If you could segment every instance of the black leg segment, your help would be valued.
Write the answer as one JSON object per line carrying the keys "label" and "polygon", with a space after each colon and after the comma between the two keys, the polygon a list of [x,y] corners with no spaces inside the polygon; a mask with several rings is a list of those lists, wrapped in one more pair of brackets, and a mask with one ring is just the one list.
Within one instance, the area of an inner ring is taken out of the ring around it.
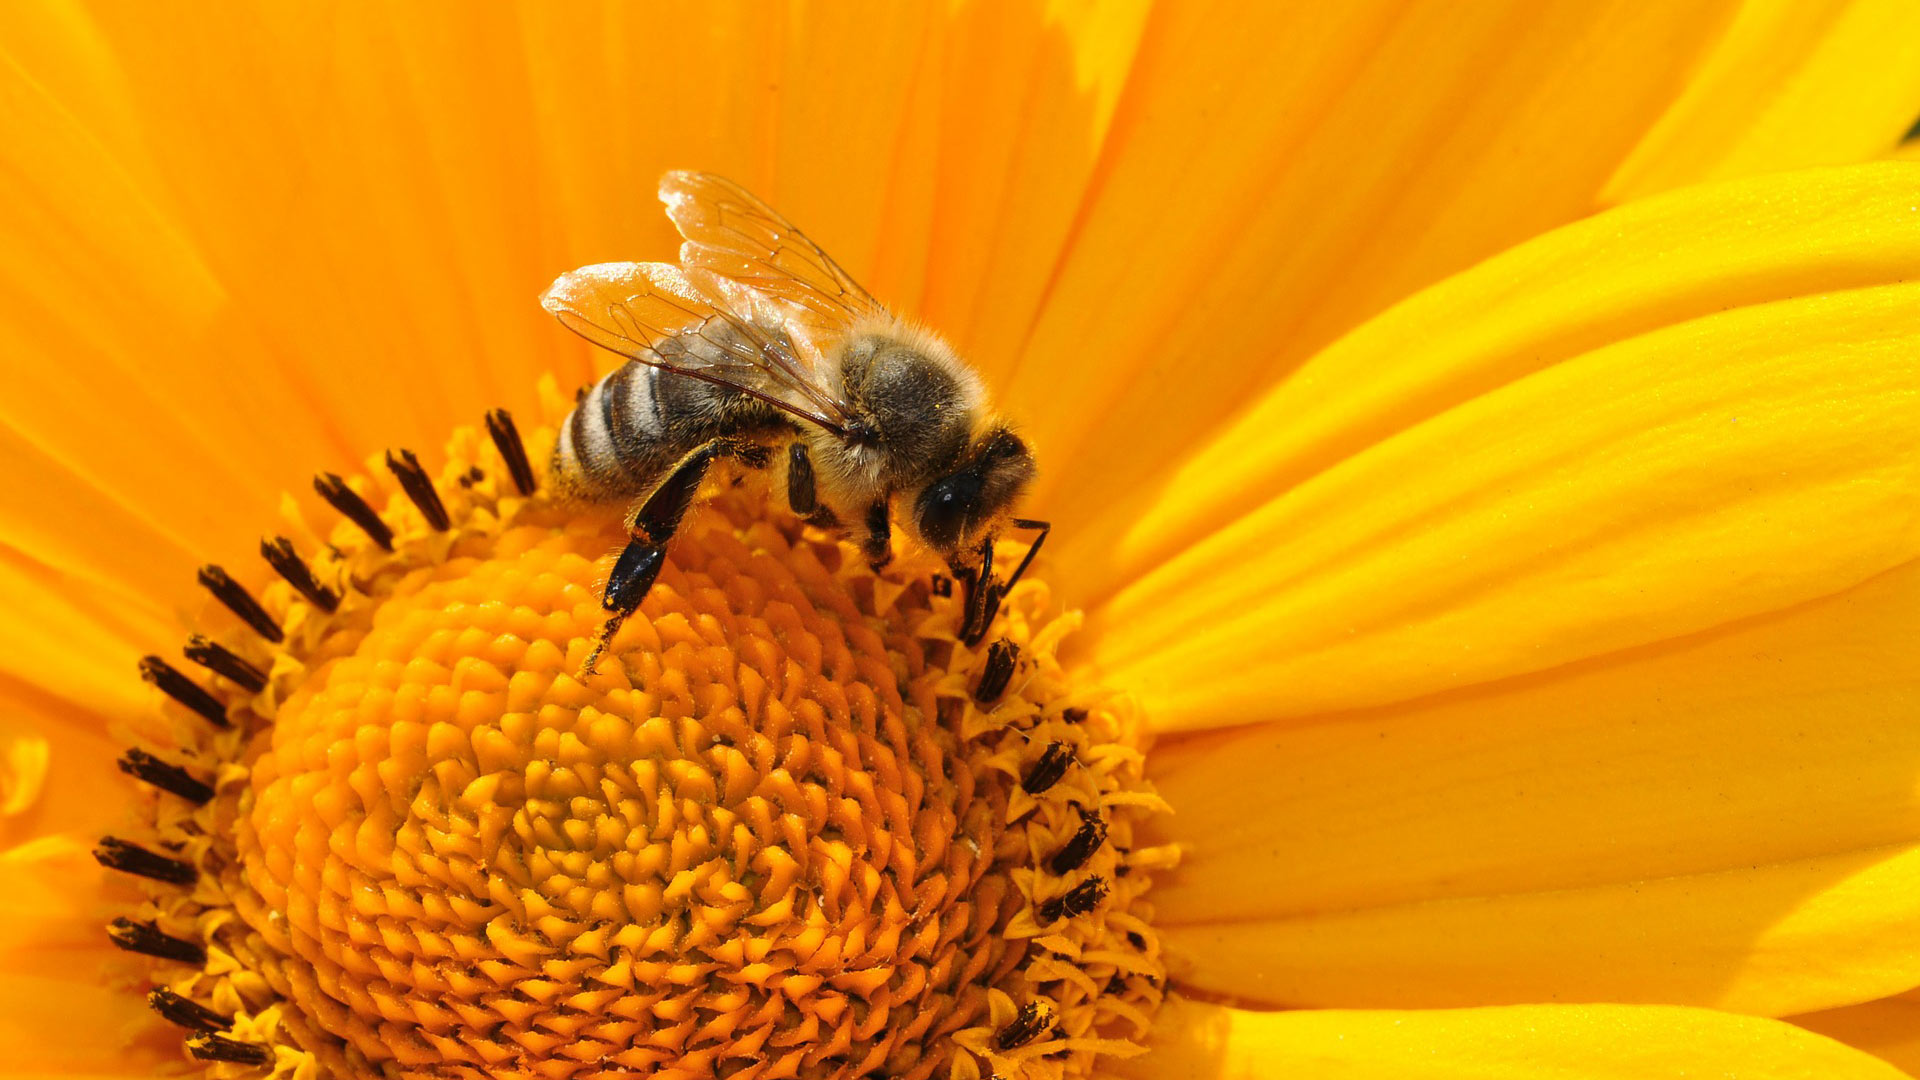
{"label": "black leg segment", "polygon": [[804,518],[810,516],[818,509],[817,488],[814,471],[805,443],[797,439],[789,446],[788,491],[789,505],[794,514]]}
{"label": "black leg segment", "polygon": [[608,611],[628,613],[636,609],[657,578],[665,560],[665,547],[634,538],[623,550],[610,574],[603,598],[603,607]]}
{"label": "black leg segment", "polygon": [[664,545],[672,536],[688,511],[712,463],[719,458],[733,455],[739,447],[733,440],[721,438],[709,441],[683,457],[638,508],[631,523],[636,539],[644,538],[656,545]]}
{"label": "black leg segment", "polygon": [[888,501],[884,497],[874,502],[868,509],[865,522],[866,534],[862,542],[863,551],[872,567],[876,572],[886,566],[892,557],[890,519]]}
{"label": "black leg segment", "polygon": [[994,558],[994,542],[989,536],[980,543],[978,566],[956,569],[956,576],[961,580],[964,614],[960,634],[961,641],[969,647],[977,646],[984,637],[998,604],[994,594],[993,568]]}
{"label": "black leg segment", "polygon": [[591,674],[605,648],[626,618],[636,611],[661,572],[666,558],[666,546],[690,509],[713,462],[725,457],[737,457],[754,468],[766,464],[766,447],[729,438],[718,438],[701,445],[680,460],[634,513],[630,523],[632,537],[615,562],[603,594],[603,608],[610,613],[582,667],[582,676]]}
{"label": "black leg segment", "polygon": [[1051,522],[1027,519],[1014,519],[1011,524],[1016,528],[1030,530],[1037,530],[1038,534],[1030,546],[1026,554],[1011,575],[1001,591],[1003,595],[1014,587],[1022,577],[1034,560],[1051,531]]}
{"label": "black leg segment", "polygon": [[1051,529],[1051,522],[1026,519],[1014,519],[1011,523],[1015,528],[1039,531],[1038,535],[1005,583],[996,582],[993,577],[994,537],[982,541],[980,565],[977,570],[955,571],[965,586],[965,615],[960,636],[962,641],[971,647],[983,640],[1003,600],[1030,567]]}

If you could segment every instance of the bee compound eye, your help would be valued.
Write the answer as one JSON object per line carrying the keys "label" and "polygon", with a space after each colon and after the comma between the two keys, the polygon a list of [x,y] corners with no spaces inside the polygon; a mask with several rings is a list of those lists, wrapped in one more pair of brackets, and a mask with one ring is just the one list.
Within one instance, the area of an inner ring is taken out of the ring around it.
{"label": "bee compound eye", "polygon": [[916,506],[916,524],[923,541],[936,550],[949,553],[959,546],[978,495],[978,479],[967,472],[947,476],[930,485],[921,495]]}

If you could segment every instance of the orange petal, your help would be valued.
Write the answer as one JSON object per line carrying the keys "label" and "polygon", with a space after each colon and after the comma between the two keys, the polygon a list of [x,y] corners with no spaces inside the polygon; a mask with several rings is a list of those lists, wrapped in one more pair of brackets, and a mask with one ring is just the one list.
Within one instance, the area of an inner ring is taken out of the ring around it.
{"label": "orange petal", "polygon": [[[107,942],[103,926],[113,916],[131,908],[135,895],[107,890],[103,872],[88,854],[90,842],[48,837],[0,853],[0,964],[0,1036],[9,1045],[8,1073],[47,1071],[152,1075],[153,1066],[177,1053],[178,1034],[157,1023],[138,992],[111,975],[116,951]],[[111,893],[120,901],[117,911],[103,899]]]}
{"label": "orange petal", "polygon": [[[65,834],[91,839],[117,826],[129,815],[135,791],[134,782],[120,773],[115,760],[130,739],[124,732],[119,738],[109,734],[107,722],[96,715],[13,680],[0,679],[0,747],[6,751],[0,761],[0,850],[44,835]],[[153,692],[135,682],[135,689],[145,697]]]}
{"label": "orange petal", "polygon": [[1603,199],[1619,202],[1690,183],[1821,165],[1870,160],[1898,144],[1920,112],[1920,10],[1905,0],[1754,0],[1744,4],[1687,86],[1607,184]]}
{"label": "orange petal", "polygon": [[1785,1024],[1696,1009],[1610,1005],[1545,1005],[1446,1011],[1396,1012],[1252,1012],[1172,997],[1156,1018],[1152,1045],[1147,1055],[1111,1067],[1118,1075],[1139,1080],[1264,1080],[1287,1075],[1321,1080],[1675,1080],[1709,1076],[1761,1080],[1901,1080],[1902,1073],[1866,1055]]}
{"label": "orange petal", "polygon": [[79,973],[66,976],[32,976],[9,973],[0,980],[0,1035],[9,1045],[8,1076],[44,1073],[56,1075],[151,1076],[173,1056],[162,1049],[169,1036],[148,1010],[142,995],[126,987],[107,986]]}
{"label": "orange petal", "polygon": [[1913,1074],[1920,1074],[1920,990],[1847,1007],[1789,1017],[1791,1022],[1874,1055]]}
{"label": "orange petal", "polygon": [[1157,725],[1174,730],[1367,706],[1542,669],[1699,630],[1841,590],[1920,553],[1920,399],[1912,395],[1920,338],[1911,315],[1920,286],[1869,284],[1903,278],[1920,254],[1920,168],[1890,163],[1693,190],[1626,208],[1542,238],[1426,293],[1331,348],[1208,451],[1191,489],[1170,493],[1118,548],[1135,557],[1249,503],[1257,508],[1155,566],[1091,615],[1095,658],[1110,681],[1138,689]]}
{"label": "orange petal", "polygon": [[872,265],[874,286],[886,301],[929,322],[980,363],[1005,366],[1032,324],[1107,142],[1122,88],[1132,76],[1150,5],[1139,0],[1118,3],[1090,0],[1034,5],[1021,0],[996,0],[953,7],[943,28],[929,37],[900,139]]}
{"label": "orange petal", "polygon": [[[478,13],[372,4],[236,11],[186,36],[160,11],[135,5],[90,12],[25,5],[0,11],[7,178],[0,180],[0,280],[14,285],[0,315],[0,341],[20,363],[0,406],[0,542],[47,579],[27,585],[31,606],[67,606],[111,622],[131,595],[169,611],[195,602],[191,570],[202,560],[253,565],[251,548],[283,489],[303,490],[316,469],[348,470],[386,445],[431,446],[491,405],[529,406],[538,372],[555,368],[569,385],[606,366],[540,312],[535,296],[559,270],[609,258],[671,257],[678,242],[651,194],[664,169],[691,166],[734,172],[803,223],[889,298],[936,313],[964,337],[977,312],[1028,326],[1113,115],[1145,15],[1144,4],[979,4],[958,11],[870,2],[787,20],[742,3],[665,9],[612,3]],[[980,123],[984,85],[1005,104],[1006,123]]]}
{"label": "orange petal", "polygon": [[1920,708],[1920,563],[1911,563],[1855,589],[1786,613],[1582,665],[1310,726],[1274,725],[1163,740],[1152,756],[1154,782],[1176,810],[1165,826],[1190,854],[1154,891],[1164,943],[1186,962],[1181,977],[1206,990],[1282,1005],[1429,1007],[1549,1001],[1611,1001],[1700,1005],[1775,1016],[1872,999],[1920,984],[1920,727],[1909,722]]}

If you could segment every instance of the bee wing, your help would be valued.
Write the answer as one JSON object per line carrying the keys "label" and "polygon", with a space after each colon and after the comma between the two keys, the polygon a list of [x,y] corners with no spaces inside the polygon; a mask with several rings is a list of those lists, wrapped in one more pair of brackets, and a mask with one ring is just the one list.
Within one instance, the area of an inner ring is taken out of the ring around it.
{"label": "bee wing", "polygon": [[812,364],[801,361],[787,335],[773,323],[764,327],[734,310],[703,275],[687,275],[680,267],[662,263],[605,263],[583,267],[560,276],[541,297],[542,306],[567,327],[599,346],[645,364],[740,390],[832,432],[845,433],[850,417],[845,405],[816,384]]}
{"label": "bee wing", "polygon": [[835,337],[863,317],[882,313],[883,307],[787,219],[730,180],[704,173],[677,170],[662,177],[658,195],[684,240],[680,255],[682,265],[707,271],[749,287],[790,308],[813,330]]}

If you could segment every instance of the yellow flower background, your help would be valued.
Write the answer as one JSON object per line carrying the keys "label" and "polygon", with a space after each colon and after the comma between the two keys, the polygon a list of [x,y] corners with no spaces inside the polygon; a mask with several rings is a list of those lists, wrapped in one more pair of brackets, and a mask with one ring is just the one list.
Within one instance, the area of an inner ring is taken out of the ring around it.
{"label": "yellow flower background", "polygon": [[1036,445],[1044,474],[1028,507],[1057,523],[1043,571],[1089,621],[1076,659],[1087,676],[1134,693],[1159,734],[1150,765],[1189,858],[1152,893],[1178,991],[1128,1075],[1168,1077],[1886,1077],[1920,1065],[1920,292],[1920,167],[1893,159],[1920,106],[1920,17],[1904,2],[1125,4],[1008,1],[954,4],[9,6],[0,11],[0,739],[0,1022],[12,1072],[143,1076],[178,1052],[136,996],[99,981],[116,894],[85,851],[123,812],[113,760],[151,700],[133,661],[177,648],[200,562],[244,564],[282,496],[389,445],[431,448],[494,405],[528,412],[543,371],[579,385],[607,363],[550,323],[533,299],[556,273],[591,261],[670,258],[675,242],[650,193],[661,171],[690,166],[735,177],[802,225],[882,299],[950,335]]}

